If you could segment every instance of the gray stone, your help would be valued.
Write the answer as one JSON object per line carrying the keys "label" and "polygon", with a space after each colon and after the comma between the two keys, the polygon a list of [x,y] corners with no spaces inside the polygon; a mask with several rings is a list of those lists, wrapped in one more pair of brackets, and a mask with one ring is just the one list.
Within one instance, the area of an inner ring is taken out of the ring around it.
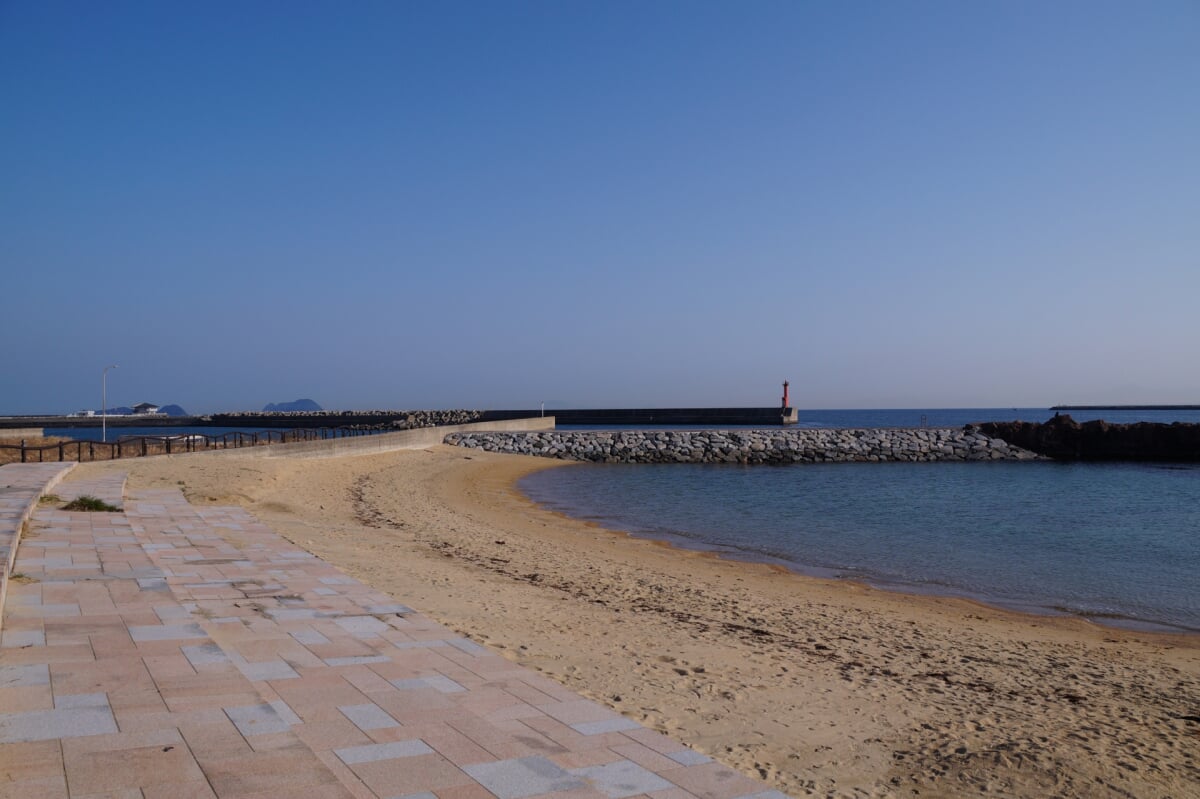
{"label": "gray stone", "polygon": [[415,739],[379,744],[371,744],[353,747],[349,747],[335,750],[335,754],[348,765],[400,758],[417,756],[434,753],[432,749],[422,741]]}
{"label": "gray stone", "polygon": [[572,769],[570,773],[583,778],[611,799],[623,799],[640,794],[648,794],[654,791],[665,790],[676,786],[654,773],[628,760],[623,760],[603,765]]}
{"label": "gray stone", "polygon": [[588,785],[580,778],[564,770],[544,757],[533,756],[524,758],[462,766],[463,770],[499,799],[521,799],[537,795],[584,788]]}

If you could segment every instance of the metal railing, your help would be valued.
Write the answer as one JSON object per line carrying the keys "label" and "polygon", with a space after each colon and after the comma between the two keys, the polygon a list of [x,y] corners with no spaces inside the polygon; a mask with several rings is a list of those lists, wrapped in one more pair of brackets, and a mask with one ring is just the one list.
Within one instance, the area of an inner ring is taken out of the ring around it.
{"label": "metal railing", "polygon": [[245,447],[354,437],[386,433],[394,430],[352,427],[334,427],[330,428],[299,428],[284,430],[264,430],[250,433],[235,431],[216,435],[198,434],[123,437],[114,442],[71,440],[42,445],[28,445],[23,438],[20,444],[0,444],[0,450],[20,450],[20,463],[74,460],[81,462]]}

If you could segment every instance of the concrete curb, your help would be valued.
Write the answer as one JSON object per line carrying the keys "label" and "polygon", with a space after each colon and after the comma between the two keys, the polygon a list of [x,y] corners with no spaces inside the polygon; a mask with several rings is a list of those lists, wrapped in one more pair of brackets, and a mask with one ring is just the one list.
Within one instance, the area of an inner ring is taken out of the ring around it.
{"label": "concrete curb", "polygon": [[[77,462],[70,461],[53,464],[61,468],[39,487],[32,486],[27,489],[28,497],[24,507],[15,518],[15,525],[10,531],[0,530],[0,543],[7,532],[10,537],[7,546],[7,553],[0,570],[0,633],[3,628],[3,616],[10,578],[25,525],[37,507],[40,499],[54,487],[76,466]],[[10,464],[3,468],[11,469],[32,466],[32,464]],[[39,468],[45,464],[37,464]]]}

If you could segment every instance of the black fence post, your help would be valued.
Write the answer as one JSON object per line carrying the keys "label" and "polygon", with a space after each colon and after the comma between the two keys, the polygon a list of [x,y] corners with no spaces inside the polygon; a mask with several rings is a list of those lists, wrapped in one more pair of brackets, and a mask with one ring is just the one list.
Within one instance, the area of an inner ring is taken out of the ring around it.
{"label": "black fence post", "polygon": [[26,463],[26,440],[22,438],[21,443],[21,463]]}

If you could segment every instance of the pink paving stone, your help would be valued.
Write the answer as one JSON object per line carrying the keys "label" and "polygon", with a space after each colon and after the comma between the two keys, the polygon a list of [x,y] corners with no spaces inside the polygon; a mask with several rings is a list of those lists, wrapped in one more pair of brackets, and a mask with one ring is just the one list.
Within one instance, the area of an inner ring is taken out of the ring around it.
{"label": "pink paving stone", "polygon": [[315,752],[365,745],[373,742],[373,739],[347,719],[328,718],[327,720],[307,720],[302,724],[294,728],[296,736]]}
{"label": "pink paving stone", "polygon": [[295,797],[300,790],[321,789],[320,795],[332,798],[352,796],[337,780],[333,773],[308,749],[300,744],[291,749],[214,758],[196,757],[218,796],[225,797],[272,796],[281,797]]}
{"label": "pink paving stone", "polygon": [[87,644],[67,644],[65,645],[50,645],[38,647],[28,647],[0,650],[0,663],[7,664],[38,663],[54,664],[59,663],[84,663],[91,662],[96,659],[91,646]]}
{"label": "pink paving stone", "polygon": [[623,757],[607,748],[603,748],[583,752],[567,751],[547,755],[547,757],[562,768],[567,770],[611,763],[621,761]]}
{"label": "pink paving stone", "polygon": [[141,796],[133,799],[217,799],[206,779],[201,779],[165,785],[146,786],[141,789]]}
{"label": "pink paving stone", "polygon": [[666,736],[652,730],[643,728],[635,730],[624,731],[623,735],[657,752],[664,754],[669,754],[682,751],[686,749],[684,745]]}
{"label": "pink paving stone", "polygon": [[467,785],[442,788],[437,791],[437,799],[495,799],[495,795],[478,784],[472,783]]}
{"label": "pink paving stone", "polygon": [[364,693],[369,694],[373,692],[383,692],[389,694],[396,690],[388,680],[379,675],[376,671],[372,670],[371,666],[375,664],[360,666],[350,666],[339,669],[340,676],[348,682]]}
{"label": "pink paving stone", "polygon": [[383,797],[398,797],[425,791],[437,792],[442,789],[472,784],[472,779],[463,771],[440,755],[432,754],[381,760],[350,765],[351,770],[371,789]]}
{"label": "pink paving stone", "polygon": [[6,713],[15,713],[39,710],[49,710],[54,708],[53,695],[49,684],[0,688],[0,709]]}
{"label": "pink paving stone", "polygon": [[576,699],[571,701],[545,704],[539,707],[545,714],[557,720],[569,725],[593,722],[607,721],[620,716],[613,711],[590,700]]}
{"label": "pink paving stone", "polygon": [[366,786],[358,776],[331,751],[326,750],[317,752],[318,759],[328,768],[351,795],[357,799],[377,799],[377,794]]}
{"label": "pink paving stone", "polygon": [[434,730],[426,729],[413,731],[419,733],[418,737],[445,758],[456,765],[461,766],[492,761],[496,757],[469,738],[448,725],[439,725],[442,729]]}

